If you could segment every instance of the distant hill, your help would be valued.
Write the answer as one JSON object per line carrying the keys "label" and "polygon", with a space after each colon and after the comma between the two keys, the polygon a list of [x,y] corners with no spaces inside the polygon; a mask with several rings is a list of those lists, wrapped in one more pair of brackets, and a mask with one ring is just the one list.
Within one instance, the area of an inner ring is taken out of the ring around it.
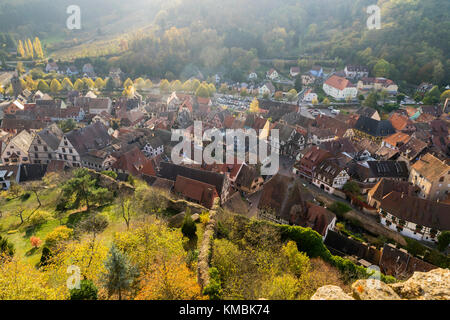
{"label": "distant hill", "polygon": [[[450,58],[449,54],[450,24],[450,2],[446,0],[380,0],[382,30],[368,30],[366,23],[368,16],[366,9],[376,1],[370,0],[251,0],[244,1],[232,0],[175,0],[161,1],[132,0],[126,1],[112,0],[78,1],[82,11],[82,30],[70,31],[65,28],[65,22],[68,16],[64,11],[73,1],[32,0],[27,2],[15,1],[0,5],[0,30],[13,33],[19,38],[37,35],[42,39],[52,39],[49,50],[59,50],[58,41],[77,39],[82,41],[104,41],[103,37],[122,38],[125,31],[140,30],[132,37],[125,35],[130,44],[128,52],[119,59],[120,66],[130,73],[146,72],[151,75],[162,76],[169,72],[177,76],[191,63],[211,71],[225,67],[231,77],[238,80],[246,72],[257,67],[256,58],[310,57],[309,60],[328,61],[327,67],[341,67],[347,63],[368,65],[375,74],[416,84],[427,80],[442,85],[450,83]],[[89,56],[96,55],[95,50],[78,50],[75,54]],[[307,68],[312,61],[302,61],[299,66]],[[66,45],[64,55],[69,56]]]}

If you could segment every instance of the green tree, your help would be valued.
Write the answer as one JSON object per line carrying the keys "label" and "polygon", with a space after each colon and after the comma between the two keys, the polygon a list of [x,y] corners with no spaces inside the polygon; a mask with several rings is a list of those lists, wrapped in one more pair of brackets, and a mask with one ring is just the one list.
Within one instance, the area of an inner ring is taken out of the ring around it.
{"label": "green tree", "polygon": [[450,231],[442,231],[437,238],[438,240],[438,244],[437,244],[439,251],[443,252],[444,251],[446,250],[450,243]]}
{"label": "green tree", "polygon": [[301,92],[302,88],[302,83],[301,74],[300,74],[296,76],[295,81],[294,87],[297,92]]}
{"label": "green tree", "polygon": [[96,185],[97,181],[89,173],[87,169],[83,168],[75,170],[74,177],[65,183],[62,189],[62,194],[60,200],[62,203],[69,204],[74,208],[79,208],[80,204],[84,203],[88,210],[96,203],[104,203],[112,200],[112,194],[105,188],[99,187]]}
{"label": "green tree", "polygon": [[68,120],[63,120],[58,123],[58,125],[63,132],[66,133],[71,131],[75,129],[76,127],[76,122],[72,119],[66,119]]}
{"label": "green tree", "polygon": [[11,243],[5,238],[3,238],[0,234],[0,259],[3,254],[10,256],[13,256],[15,252],[14,245]]}
{"label": "green tree", "polygon": [[84,279],[80,281],[80,287],[79,289],[75,288],[71,289],[70,292],[70,300],[97,300],[98,298],[98,290],[97,288],[92,281],[87,279]]}
{"label": "green tree", "polygon": [[390,76],[391,71],[391,67],[390,63],[383,59],[380,59],[375,65],[373,69],[373,72],[376,77],[384,77],[389,78]]}
{"label": "green tree", "polygon": [[343,190],[352,194],[357,195],[360,193],[360,189],[357,183],[353,181],[349,181],[343,186]]}
{"label": "green tree", "polygon": [[294,89],[292,89],[288,92],[287,97],[289,101],[293,101],[296,97],[297,95],[297,91]]}
{"label": "green tree", "polygon": [[110,92],[114,91],[115,87],[114,80],[111,78],[109,78],[106,80],[105,91]]}
{"label": "green tree", "polygon": [[105,261],[106,272],[103,279],[103,284],[107,291],[109,296],[117,294],[119,300],[122,300],[122,295],[131,288],[132,283],[138,274],[137,269],[131,264],[127,255],[123,253],[113,244],[109,252],[109,255],[106,262]]}
{"label": "green tree", "polygon": [[441,102],[445,102],[447,98],[448,100],[450,97],[450,90],[447,90],[445,91],[441,94],[440,99]]}
{"label": "green tree", "polygon": [[192,219],[189,208],[186,211],[184,221],[181,230],[184,236],[188,237],[189,239],[193,239],[196,237],[196,233],[197,229],[195,222]]}
{"label": "green tree", "polygon": [[435,104],[439,102],[440,100],[441,93],[438,86],[434,86],[431,90],[426,93],[423,100],[422,100],[424,104],[429,105]]}
{"label": "green tree", "polygon": [[378,108],[378,95],[376,92],[372,92],[370,93],[369,93],[365,100],[364,99],[363,105],[368,107],[375,108],[375,109]]}

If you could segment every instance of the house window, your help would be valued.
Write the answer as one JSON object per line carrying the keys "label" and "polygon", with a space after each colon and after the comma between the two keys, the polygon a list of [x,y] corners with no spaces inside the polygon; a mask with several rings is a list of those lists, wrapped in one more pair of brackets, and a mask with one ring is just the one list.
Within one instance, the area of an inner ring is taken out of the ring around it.
{"label": "house window", "polygon": [[44,151],[47,152],[48,150],[48,149],[45,145],[44,147]]}
{"label": "house window", "polygon": [[34,150],[37,151],[38,151],[38,147],[36,146],[34,146]]}
{"label": "house window", "polygon": [[66,152],[65,148],[62,148],[62,152],[65,153],[66,153]]}

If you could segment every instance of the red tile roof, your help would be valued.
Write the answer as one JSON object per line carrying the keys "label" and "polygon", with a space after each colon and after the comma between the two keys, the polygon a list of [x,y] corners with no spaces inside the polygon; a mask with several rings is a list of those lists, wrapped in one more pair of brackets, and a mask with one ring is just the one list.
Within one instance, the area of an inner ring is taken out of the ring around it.
{"label": "red tile roof", "polygon": [[112,166],[112,168],[123,171],[129,174],[134,175],[138,175],[143,174],[151,176],[155,176],[156,174],[153,163],[150,159],[146,158],[142,151],[138,147],[134,147],[134,148],[127,152],[121,155],[118,159]]}
{"label": "red tile roof", "polygon": [[326,84],[339,90],[343,90],[346,88],[350,87],[354,87],[354,85],[348,80],[344,78],[334,75],[329,78],[329,79],[325,81],[325,85]]}
{"label": "red tile roof", "polygon": [[218,196],[215,186],[179,175],[178,174],[174,187],[175,192],[180,193],[187,198],[191,199],[196,201],[207,208],[212,208],[214,201]]}

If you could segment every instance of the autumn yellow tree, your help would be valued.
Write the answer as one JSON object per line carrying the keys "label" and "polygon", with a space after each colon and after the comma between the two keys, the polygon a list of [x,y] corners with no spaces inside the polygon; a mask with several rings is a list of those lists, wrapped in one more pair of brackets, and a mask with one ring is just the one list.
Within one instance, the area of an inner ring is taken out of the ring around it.
{"label": "autumn yellow tree", "polygon": [[148,90],[152,88],[153,86],[153,84],[151,80],[150,79],[146,79],[145,82],[145,86],[144,86],[146,90]]}
{"label": "autumn yellow tree", "polygon": [[135,79],[134,84],[136,89],[139,90],[143,90],[145,87],[145,81],[144,79],[140,77],[140,78]]}
{"label": "autumn yellow tree", "polygon": [[182,85],[180,81],[181,80],[176,80],[171,83],[171,91],[173,91],[177,92],[182,90]]}
{"label": "autumn yellow tree", "polygon": [[74,89],[78,91],[82,91],[84,88],[84,83],[81,79],[77,79],[74,84]]}
{"label": "autumn yellow tree", "polygon": [[167,79],[163,79],[162,81],[161,79],[160,86],[160,91],[165,93],[169,91],[170,89],[170,84],[168,80]]}
{"label": "autumn yellow tree", "polygon": [[34,59],[34,50],[33,45],[30,39],[27,39],[27,46],[29,49],[29,58]]}
{"label": "autumn yellow tree", "polygon": [[65,284],[68,276],[67,271],[67,267],[74,265],[80,268],[81,277],[91,280],[96,284],[100,284],[102,274],[106,271],[104,263],[108,253],[108,248],[101,240],[94,240],[84,237],[79,241],[73,241],[64,243],[64,247],[54,251],[46,266],[43,267],[43,270],[48,273],[54,283]]}
{"label": "autumn yellow tree", "polygon": [[61,84],[64,90],[72,90],[74,86],[69,78],[67,78],[67,77],[63,79],[62,84]]}
{"label": "autumn yellow tree", "polygon": [[133,81],[129,78],[127,79],[126,79],[123,85],[124,88],[127,88],[131,86],[135,86],[134,85]]}
{"label": "autumn yellow tree", "polygon": [[25,52],[24,46],[21,40],[19,40],[18,43],[17,49],[17,53],[20,58],[24,58],[26,57],[26,53]]}
{"label": "autumn yellow tree", "polygon": [[44,57],[44,55],[40,40],[38,37],[36,37],[33,44],[34,46],[34,50],[36,54],[36,55],[39,59],[43,59]]}
{"label": "autumn yellow tree", "polygon": [[90,78],[83,78],[83,82],[84,82],[87,88],[92,89],[96,86],[95,85],[94,81]]}
{"label": "autumn yellow tree", "polygon": [[151,271],[144,274],[141,279],[141,288],[135,299],[137,300],[189,300],[204,299],[202,296],[200,287],[196,280],[196,274],[186,266],[185,261],[175,258],[167,260],[161,260],[156,263]]}
{"label": "autumn yellow tree", "polygon": [[106,84],[104,80],[102,78],[98,77],[95,81],[94,86],[95,84],[95,88],[99,89],[97,90],[102,90],[105,86]]}
{"label": "autumn yellow tree", "polygon": [[63,88],[61,85],[61,84],[57,79],[53,79],[51,82],[50,86],[50,90],[52,93],[56,93],[60,92]]}
{"label": "autumn yellow tree", "polygon": [[32,266],[23,262],[17,258],[2,258],[0,264],[0,300],[60,300],[68,298],[68,292],[65,283],[56,284],[52,282],[50,274],[38,270]]}
{"label": "autumn yellow tree", "polygon": [[255,98],[251,103],[249,108],[249,112],[254,113],[258,113],[259,111],[259,101]]}

